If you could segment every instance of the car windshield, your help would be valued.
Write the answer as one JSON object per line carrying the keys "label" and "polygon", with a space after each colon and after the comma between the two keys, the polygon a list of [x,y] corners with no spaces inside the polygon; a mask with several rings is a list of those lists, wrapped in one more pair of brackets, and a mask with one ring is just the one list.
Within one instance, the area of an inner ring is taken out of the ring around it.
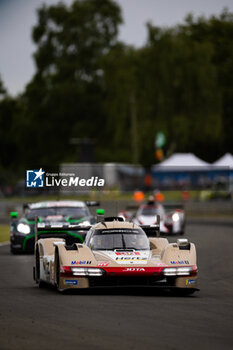
{"label": "car windshield", "polygon": [[108,250],[123,249],[146,250],[150,250],[149,241],[144,231],[140,228],[136,229],[126,229],[110,229],[96,230],[91,238],[89,243],[89,247],[93,250]]}
{"label": "car windshield", "polygon": [[164,213],[164,211],[162,207],[158,206],[147,206],[140,208],[138,212],[138,215],[149,216],[163,215]]}
{"label": "car windshield", "polygon": [[52,207],[48,208],[27,209],[24,216],[29,220],[33,220],[36,216],[40,217],[57,216],[69,217],[72,219],[80,219],[84,217],[86,217],[90,215],[88,209],[84,207]]}

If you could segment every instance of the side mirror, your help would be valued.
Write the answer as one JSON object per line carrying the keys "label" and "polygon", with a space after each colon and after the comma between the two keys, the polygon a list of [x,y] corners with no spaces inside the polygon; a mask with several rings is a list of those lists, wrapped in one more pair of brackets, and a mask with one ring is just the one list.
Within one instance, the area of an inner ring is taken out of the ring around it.
{"label": "side mirror", "polygon": [[97,218],[97,222],[101,222],[104,221],[104,216],[105,212],[104,209],[98,209],[96,210]]}
{"label": "side mirror", "polygon": [[103,209],[97,209],[96,212],[97,215],[104,215],[105,214],[105,210]]}
{"label": "side mirror", "polygon": [[18,212],[10,212],[10,216],[13,220],[13,218],[18,218]]}

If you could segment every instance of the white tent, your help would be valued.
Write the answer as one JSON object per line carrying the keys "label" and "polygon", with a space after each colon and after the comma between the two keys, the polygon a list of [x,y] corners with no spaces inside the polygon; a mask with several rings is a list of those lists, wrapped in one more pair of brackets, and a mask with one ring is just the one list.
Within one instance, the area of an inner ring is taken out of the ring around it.
{"label": "white tent", "polygon": [[219,159],[213,163],[214,166],[218,166],[227,167],[233,168],[233,155],[229,153],[227,153],[224,155]]}
{"label": "white tent", "polygon": [[155,167],[195,167],[209,166],[210,164],[202,160],[193,154],[191,153],[175,153],[167,159],[163,161],[159,164],[154,166]]}

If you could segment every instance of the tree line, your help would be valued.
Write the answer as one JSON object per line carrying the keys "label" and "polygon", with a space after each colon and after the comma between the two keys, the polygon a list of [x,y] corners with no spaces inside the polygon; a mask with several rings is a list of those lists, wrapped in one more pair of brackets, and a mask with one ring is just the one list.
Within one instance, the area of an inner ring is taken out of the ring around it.
{"label": "tree line", "polygon": [[[147,22],[147,42],[142,48],[136,48],[119,41],[118,37],[119,27],[122,23],[121,7],[112,0],[75,0],[70,7],[62,3],[50,6],[43,5],[37,11],[37,21],[32,31],[32,37],[37,48],[34,56],[36,72],[21,94],[11,98],[0,79],[0,183],[13,180],[26,169],[40,166],[49,167],[57,166],[61,163],[78,161],[87,139],[94,148],[94,161],[99,162],[119,162],[140,163],[147,167],[156,162],[154,154],[156,132],[163,132],[166,137],[164,152],[165,156],[174,152],[193,152],[203,159],[210,162],[215,160],[225,152],[233,150],[233,44],[233,14],[226,10],[217,16],[195,18],[188,14],[184,23],[164,29]],[[79,146],[72,143],[75,138]]]}

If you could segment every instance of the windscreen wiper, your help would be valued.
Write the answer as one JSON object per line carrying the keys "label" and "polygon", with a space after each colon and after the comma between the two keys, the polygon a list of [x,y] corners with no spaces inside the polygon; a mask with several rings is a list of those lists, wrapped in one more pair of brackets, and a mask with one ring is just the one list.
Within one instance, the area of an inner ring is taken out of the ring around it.
{"label": "windscreen wiper", "polygon": [[123,249],[126,249],[126,246],[123,234],[121,234],[122,240]]}

